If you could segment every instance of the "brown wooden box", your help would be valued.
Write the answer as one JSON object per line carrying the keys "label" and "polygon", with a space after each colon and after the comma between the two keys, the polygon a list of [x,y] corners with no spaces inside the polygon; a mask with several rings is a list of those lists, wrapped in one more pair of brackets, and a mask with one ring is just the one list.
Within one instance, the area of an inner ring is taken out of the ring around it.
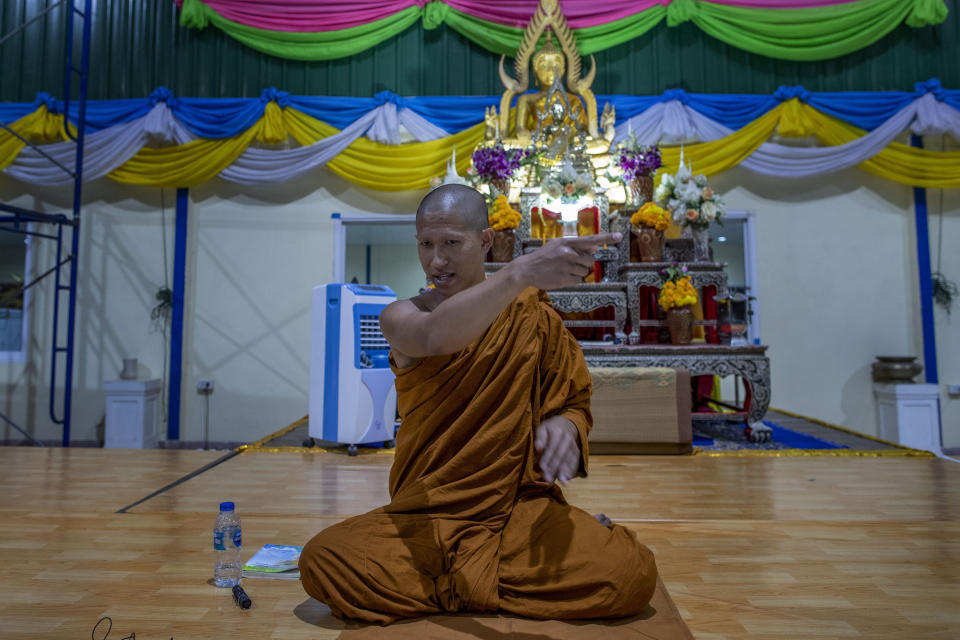
{"label": "brown wooden box", "polygon": [[690,375],[686,369],[634,367],[590,367],[594,387],[591,405],[594,423],[589,439],[591,453],[604,454],[684,454],[692,451],[692,437]]}

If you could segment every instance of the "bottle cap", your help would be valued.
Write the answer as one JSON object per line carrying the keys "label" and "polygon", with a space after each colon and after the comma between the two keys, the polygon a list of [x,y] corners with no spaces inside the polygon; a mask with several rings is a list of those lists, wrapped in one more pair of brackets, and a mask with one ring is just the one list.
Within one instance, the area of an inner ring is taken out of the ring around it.
{"label": "bottle cap", "polygon": [[235,507],[234,502],[221,502],[220,505],[220,512],[227,511],[234,511]]}

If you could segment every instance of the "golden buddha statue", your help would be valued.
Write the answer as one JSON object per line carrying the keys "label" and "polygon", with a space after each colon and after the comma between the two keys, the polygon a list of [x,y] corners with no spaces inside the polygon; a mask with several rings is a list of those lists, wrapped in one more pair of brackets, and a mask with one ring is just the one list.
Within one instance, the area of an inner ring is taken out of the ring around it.
{"label": "golden buddha statue", "polygon": [[[581,98],[571,93],[565,93],[566,103],[563,115],[558,119],[558,114],[554,114],[547,103],[548,97],[557,102],[561,100],[559,95],[550,96],[550,89],[558,78],[562,78],[566,66],[564,53],[554,46],[549,31],[545,45],[533,56],[532,65],[539,91],[535,93],[525,93],[518,98],[515,122],[515,139],[519,142],[523,141],[529,143],[532,131],[537,131],[538,125],[557,126],[567,124],[570,129],[575,130],[585,127],[590,128]],[[544,114],[544,118],[538,120],[538,114]],[[574,120],[579,123],[579,127],[575,124]]]}
{"label": "golden buddha statue", "polygon": [[[604,127],[603,136],[599,133],[596,100],[590,88],[596,73],[596,62],[591,55],[591,71],[581,78],[581,59],[572,33],[555,0],[542,0],[524,33],[524,37],[514,63],[515,77],[509,77],[504,68],[505,55],[501,57],[499,68],[500,76],[506,90],[501,98],[499,116],[496,126],[487,128],[487,140],[491,139],[491,132],[507,146],[528,148],[536,130],[546,127],[553,136],[565,135],[571,143],[573,136],[584,134],[583,145],[589,154],[607,153],[614,134],[613,125],[615,111],[607,104],[602,115]],[[531,61],[538,92],[527,93]],[[512,127],[509,119],[511,103],[518,96],[515,122]],[[538,147],[550,147],[555,140],[541,137],[537,142]],[[553,43],[551,33],[555,34],[560,45],[560,50]],[[545,34],[547,39],[540,49],[536,50],[537,45]],[[566,87],[563,91],[561,83],[566,73]]]}
{"label": "golden buddha statue", "polygon": [[[614,161],[610,146],[614,138],[615,110],[607,103],[598,118],[597,104],[591,86],[596,75],[596,64],[592,55],[590,71],[583,75],[581,58],[572,32],[556,0],[540,0],[539,6],[525,29],[514,60],[514,75],[508,74],[504,67],[505,55],[500,58],[499,73],[505,90],[500,99],[499,110],[491,105],[484,113],[485,135],[478,148],[501,145],[507,149],[521,149],[535,156],[536,161],[522,165],[511,178],[512,188],[511,197],[518,198],[523,188],[542,187],[546,205],[560,184],[567,188],[563,173],[571,173],[579,177],[578,184],[589,180],[589,186],[575,189],[575,193],[588,192],[582,199],[584,204],[596,196],[602,196],[605,202],[621,203],[625,201],[624,189],[611,174]],[[536,90],[529,93],[531,68]],[[567,194],[564,204],[571,206],[572,195]],[[516,100],[515,116],[511,119],[511,110]]]}

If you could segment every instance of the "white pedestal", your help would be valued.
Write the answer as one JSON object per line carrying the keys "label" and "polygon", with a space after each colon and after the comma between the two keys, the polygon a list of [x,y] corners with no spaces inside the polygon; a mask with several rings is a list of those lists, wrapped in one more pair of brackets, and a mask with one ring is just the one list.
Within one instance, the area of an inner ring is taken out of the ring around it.
{"label": "white pedestal", "polygon": [[154,448],[157,444],[157,431],[159,400],[161,382],[158,378],[149,380],[121,380],[104,382],[106,401],[105,448]]}
{"label": "white pedestal", "polygon": [[909,447],[941,454],[939,399],[939,387],[934,384],[910,384],[874,383],[874,393],[877,399],[881,438]]}

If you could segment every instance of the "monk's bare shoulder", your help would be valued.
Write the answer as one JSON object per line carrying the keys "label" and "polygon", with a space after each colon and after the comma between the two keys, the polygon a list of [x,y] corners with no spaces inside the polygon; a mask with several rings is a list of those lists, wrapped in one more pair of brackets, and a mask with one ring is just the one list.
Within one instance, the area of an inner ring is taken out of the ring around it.
{"label": "monk's bare shoulder", "polygon": [[403,369],[416,364],[420,359],[405,354],[395,347],[391,338],[401,332],[412,322],[416,322],[418,315],[422,313],[430,313],[443,301],[444,297],[434,290],[429,290],[421,294],[409,299],[398,300],[388,305],[381,315],[381,327],[386,338],[391,345],[391,357],[398,368]]}

